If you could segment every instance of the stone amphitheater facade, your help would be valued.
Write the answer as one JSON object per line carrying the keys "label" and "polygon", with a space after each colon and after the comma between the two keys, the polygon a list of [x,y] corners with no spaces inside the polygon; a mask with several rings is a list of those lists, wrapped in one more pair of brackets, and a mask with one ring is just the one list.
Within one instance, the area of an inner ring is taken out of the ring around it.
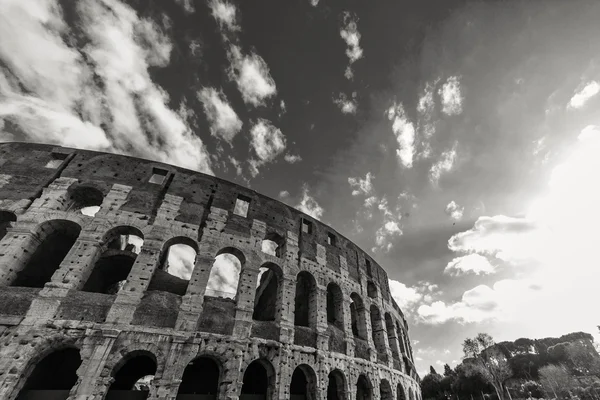
{"label": "stone amphitheater facade", "polygon": [[[353,399],[420,400],[419,378],[415,370],[406,320],[390,294],[386,272],[366,253],[330,227],[293,208],[241,186],[197,172],[138,158],[38,144],[0,143],[0,400],[117,399],[275,399],[348,400]],[[228,253],[240,261],[239,279],[235,297],[220,296],[218,291],[206,289],[216,257]],[[189,280],[169,274],[166,258],[172,245],[189,245],[196,254]],[[275,242],[276,251],[264,252],[263,241]],[[126,241],[132,236],[144,241],[138,249]],[[95,206],[96,214],[82,213]]]}

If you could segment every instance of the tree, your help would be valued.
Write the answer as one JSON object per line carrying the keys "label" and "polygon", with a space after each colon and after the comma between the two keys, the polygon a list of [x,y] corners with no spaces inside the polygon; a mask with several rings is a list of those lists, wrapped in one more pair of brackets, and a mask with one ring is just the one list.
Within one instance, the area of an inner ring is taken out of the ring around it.
{"label": "tree", "polygon": [[539,369],[540,383],[545,393],[549,396],[553,396],[556,398],[566,398],[570,397],[570,392],[575,386],[575,381],[568,371],[566,367],[562,365],[547,365]]}
{"label": "tree", "polygon": [[499,400],[504,400],[504,392],[506,380],[511,377],[512,373],[505,354],[496,347],[493,339],[489,334],[483,333],[479,333],[474,339],[468,338],[463,342],[463,351],[466,358],[480,369],[483,376],[494,388],[498,396]]}
{"label": "tree", "polygon": [[444,366],[444,376],[451,376],[455,375],[455,373],[449,365],[449,364],[446,363]]}
{"label": "tree", "polygon": [[436,370],[435,370],[433,366],[430,365],[430,374],[437,375],[439,375]]}
{"label": "tree", "polygon": [[423,399],[438,399],[441,395],[442,392],[440,384],[442,378],[439,374],[435,373],[429,373],[422,378],[421,385],[421,390]]}

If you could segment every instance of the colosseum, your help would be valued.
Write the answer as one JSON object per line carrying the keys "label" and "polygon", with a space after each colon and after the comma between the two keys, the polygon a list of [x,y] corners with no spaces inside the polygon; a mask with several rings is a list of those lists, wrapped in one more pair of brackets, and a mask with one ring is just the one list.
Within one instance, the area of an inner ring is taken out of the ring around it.
{"label": "colosseum", "polygon": [[366,253],[330,227],[293,208],[241,186],[214,177],[181,168],[132,157],[37,144],[0,143],[0,400],[106,399],[111,400],[166,399],[190,400],[223,399],[349,400],[353,399],[420,400],[419,378],[414,367],[407,322],[390,294],[386,272]]}

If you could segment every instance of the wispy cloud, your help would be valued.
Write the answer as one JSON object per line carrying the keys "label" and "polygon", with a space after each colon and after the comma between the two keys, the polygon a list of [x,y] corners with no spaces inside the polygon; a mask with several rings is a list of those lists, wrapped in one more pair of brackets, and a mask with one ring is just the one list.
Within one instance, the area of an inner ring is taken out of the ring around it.
{"label": "wispy cloud", "polygon": [[357,92],[353,92],[350,98],[346,96],[346,94],[340,92],[337,98],[332,99],[334,102],[340,109],[344,114],[355,114],[357,110]]}
{"label": "wispy cloud", "polygon": [[485,275],[494,273],[496,269],[489,261],[486,257],[475,253],[455,258],[448,263],[444,270],[445,273],[455,276],[471,273],[477,275]]}
{"label": "wispy cloud", "polygon": [[431,167],[429,173],[429,178],[431,183],[435,186],[437,186],[440,179],[443,174],[451,171],[454,166],[456,160],[458,143],[456,141],[452,148],[445,151],[441,154],[439,159]]}
{"label": "wispy cloud", "polygon": [[242,127],[242,122],[229,103],[223,92],[212,88],[204,88],[197,94],[203,105],[206,116],[210,126],[211,135],[219,137],[230,143]]}
{"label": "wispy cloud", "polygon": [[289,163],[292,164],[302,161],[302,157],[298,155],[288,154],[287,153],[284,157],[284,160]]}
{"label": "wispy cloud", "polygon": [[236,82],[243,99],[247,104],[251,104],[255,106],[264,105],[266,99],[276,95],[277,91],[276,86],[265,61],[259,55],[252,53],[248,55],[243,54],[238,46],[231,46],[229,53],[232,69],[230,72],[230,78]]}
{"label": "wispy cloud", "polygon": [[343,15],[343,25],[340,31],[340,35],[347,45],[346,54],[349,60],[349,65],[346,69],[345,76],[348,79],[352,79],[354,75],[352,69],[352,64],[363,57],[363,51],[360,45],[360,40],[361,36],[358,30],[357,25],[358,19],[356,15],[346,11]]}
{"label": "wispy cloud", "polygon": [[406,168],[411,168],[413,164],[413,160],[415,152],[415,128],[412,122],[409,121],[406,115],[402,104],[393,104],[387,111],[388,120],[392,121],[392,130],[396,138],[399,147],[396,151],[398,157],[402,165]]}
{"label": "wispy cloud", "polygon": [[575,93],[570,100],[568,107],[574,109],[578,109],[584,107],[587,102],[592,98],[600,93],[600,83],[596,81],[591,81],[585,85],[582,89]]}
{"label": "wispy cloud", "polygon": [[393,245],[392,240],[396,237],[400,237],[403,233],[397,221],[392,220],[388,220],[376,231],[375,240],[376,248],[372,249],[374,253],[378,249],[383,251],[388,252],[392,249]]}
{"label": "wispy cloud", "polygon": [[206,172],[212,173],[210,159],[201,139],[195,135],[180,116],[167,105],[169,100],[165,91],[151,80],[148,70],[150,66],[163,66],[168,64],[172,45],[169,39],[153,21],[140,18],[133,9],[117,0],[84,0],[76,5],[81,28],[88,43],[79,53],[64,42],[68,28],[63,18],[61,7],[55,2],[12,2],[0,4],[0,57],[6,67],[0,71],[0,118],[10,121],[21,129],[30,140],[130,154],[159,160]]}
{"label": "wispy cloud", "polygon": [[364,179],[359,177],[357,178],[353,177],[349,177],[348,180],[349,185],[353,188],[352,195],[357,196],[361,194],[367,195],[371,194],[372,190],[373,190],[372,181],[374,177],[371,172],[367,172]]}
{"label": "wispy cloud", "polygon": [[237,10],[234,4],[227,1],[216,0],[212,0],[209,4],[213,17],[221,27],[226,29],[231,32],[235,32],[241,30],[236,20]]}
{"label": "wispy cloud", "polygon": [[442,112],[447,115],[458,115],[462,113],[462,102],[463,102],[461,90],[460,81],[458,77],[452,76],[445,82],[439,90],[439,93],[442,105]]}
{"label": "wispy cloud", "polygon": [[302,191],[302,197],[300,201],[296,206],[297,209],[311,216],[316,219],[320,219],[324,212],[324,210],[312,196],[310,195],[308,185],[304,184]]}
{"label": "wispy cloud", "polygon": [[263,119],[259,119],[254,125],[250,132],[251,140],[250,144],[257,158],[253,158],[249,161],[252,168],[252,175],[255,176],[258,174],[258,167],[267,163],[271,162],[278,156],[284,152],[286,147],[286,139],[282,132],[267,120]]}

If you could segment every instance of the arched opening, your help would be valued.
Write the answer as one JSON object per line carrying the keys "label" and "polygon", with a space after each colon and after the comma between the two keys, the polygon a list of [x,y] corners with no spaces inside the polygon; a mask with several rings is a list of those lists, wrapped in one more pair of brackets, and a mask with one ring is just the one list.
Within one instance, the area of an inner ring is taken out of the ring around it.
{"label": "arched opening", "polygon": [[397,400],[406,400],[406,396],[405,393],[404,388],[401,383],[398,383],[397,388]]}
{"label": "arched opening", "polygon": [[345,378],[343,374],[340,370],[335,370],[330,372],[328,376],[327,400],[346,400],[346,383]]}
{"label": "arched opening", "polygon": [[393,400],[393,395],[392,390],[390,384],[386,379],[382,379],[380,383],[380,399],[383,400]]}
{"label": "arched opening", "polygon": [[316,327],[316,304],[317,300],[316,291],[316,280],[308,271],[301,271],[297,276],[296,282],[295,305],[294,324],[297,326],[311,327],[312,328]]}
{"label": "arched opening", "polygon": [[228,248],[221,251],[216,257],[210,271],[209,277],[205,291],[205,296],[235,299],[237,295],[238,285],[241,269],[245,260],[243,254],[237,250],[232,248]]}
{"label": "arched opening", "polygon": [[364,375],[360,375],[357,381],[356,390],[356,400],[372,400],[372,391],[370,382]]}
{"label": "arched opening", "polygon": [[352,301],[350,306],[351,316],[352,332],[355,337],[361,339],[366,340],[366,320],[364,303],[359,295],[355,293],[351,293],[351,299]]}
{"label": "arched opening", "polygon": [[406,354],[406,350],[404,333],[400,326],[399,322],[397,320],[396,322],[396,326],[399,344],[400,344],[400,350],[402,354]]}
{"label": "arched opening", "polygon": [[117,368],[113,372],[113,382],[109,388],[105,400],[111,400],[129,399],[142,400],[148,397],[151,384],[157,369],[156,359],[152,354],[144,352],[135,352],[128,355],[122,362],[121,366]]}
{"label": "arched opening", "polygon": [[8,228],[12,226],[12,222],[15,222],[17,218],[15,214],[11,212],[5,211],[0,211],[0,240],[6,235]]}
{"label": "arched opening", "polygon": [[116,294],[124,285],[143,244],[143,235],[141,231],[136,228],[128,226],[120,226],[109,231],[104,237],[104,250],[96,262],[92,271],[86,282],[83,286],[82,291],[108,294]]}
{"label": "arched opening", "polygon": [[78,185],[68,188],[67,194],[69,197],[69,203],[67,207],[67,211],[78,211],[85,215],[94,216],[99,210],[104,198],[104,194],[96,188],[90,185]]}
{"label": "arched opening", "polygon": [[274,372],[273,368],[267,360],[254,360],[246,369],[243,379],[240,400],[263,400],[272,399],[274,391]]}
{"label": "arched opening", "polygon": [[377,288],[375,284],[371,281],[368,281],[367,284],[367,294],[369,298],[373,298],[373,299],[377,298]]}
{"label": "arched opening", "polygon": [[284,252],[285,239],[280,235],[274,232],[270,232],[266,234],[266,235],[261,245],[261,250],[265,253],[274,256],[279,257],[283,257],[285,250]]}
{"label": "arched opening", "polygon": [[159,266],[155,270],[147,290],[161,291],[170,293],[181,296],[185,295],[195,264],[197,253],[197,245],[195,241],[185,237],[177,237],[166,242],[161,253]]}
{"label": "arched opening", "polygon": [[279,313],[279,309],[281,304],[281,295],[280,290],[282,283],[282,279],[283,275],[281,269],[276,265],[272,263],[265,263],[260,269],[258,280],[258,286],[256,290],[254,305],[253,319],[259,321],[275,321]]}
{"label": "arched opening", "polygon": [[47,399],[58,400],[64,400],[68,398],[70,390],[76,383],[78,378],[77,371],[82,361],[80,355],[79,350],[75,348],[65,348],[55,351],[49,354],[36,364],[26,381],[16,400],[43,400]]}
{"label": "arched opening", "polygon": [[312,400],[315,398],[315,394],[317,390],[316,379],[316,375],[314,371],[310,366],[304,364],[297,367],[293,372],[290,387],[290,400]]}
{"label": "arched opening", "polygon": [[53,220],[44,223],[38,227],[37,234],[40,240],[40,243],[23,269],[17,273],[17,278],[13,281],[12,286],[17,286],[41,288],[48,282],[74,244],[79,235],[81,228],[78,224],[67,220]]}
{"label": "arched opening", "polygon": [[381,316],[379,309],[375,305],[371,305],[370,310],[371,323],[372,331],[372,338],[376,348],[376,349],[380,356],[386,353],[386,348],[384,335],[385,331],[384,332]]}
{"label": "arched opening", "polygon": [[337,284],[333,283],[329,283],[327,287],[327,304],[326,308],[327,314],[327,322],[342,330],[344,329],[343,310],[343,296],[342,292],[340,288]]}
{"label": "arched opening", "polygon": [[393,358],[399,360],[399,353],[397,337],[393,320],[389,313],[385,313],[385,320],[388,340],[392,353]]}
{"label": "arched opening", "polygon": [[[219,365],[214,359],[207,357],[199,357],[190,362],[186,367],[183,374],[182,380],[177,393],[178,396],[185,395],[203,395],[197,399],[210,400],[216,399],[218,395],[220,376],[220,369]],[[191,399],[194,397],[188,397]]]}

